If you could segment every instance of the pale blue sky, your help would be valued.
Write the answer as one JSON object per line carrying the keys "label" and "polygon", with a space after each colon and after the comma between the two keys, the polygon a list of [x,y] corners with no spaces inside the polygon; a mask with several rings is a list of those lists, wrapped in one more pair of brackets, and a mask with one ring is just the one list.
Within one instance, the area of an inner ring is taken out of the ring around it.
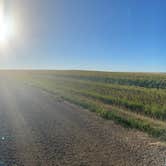
{"label": "pale blue sky", "polygon": [[19,28],[19,32],[17,38],[10,41],[10,45],[8,53],[4,52],[2,54],[8,54],[8,58],[0,62],[0,68],[38,68],[61,69],[76,69],[99,70],[126,71],[166,71],[166,15],[166,0],[34,0],[34,2],[29,0],[9,0],[6,4],[6,13],[10,13],[15,19]]}

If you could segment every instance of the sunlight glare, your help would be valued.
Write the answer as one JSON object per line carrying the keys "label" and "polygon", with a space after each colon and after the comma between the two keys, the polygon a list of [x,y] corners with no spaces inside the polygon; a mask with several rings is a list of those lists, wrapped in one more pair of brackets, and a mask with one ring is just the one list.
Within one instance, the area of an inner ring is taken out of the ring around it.
{"label": "sunlight glare", "polygon": [[1,22],[0,25],[0,42],[2,43],[7,42],[11,34],[11,29],[12,31],[11,25],[7,22]]}
{"label": "sunlight glare", "polygon": [[12,20],[8,17],[6,17],[4,13],[3,6],[1,6],[0,11],[0,45],[6,44],[10,39],[12,35],[13,31],[13,27]]}

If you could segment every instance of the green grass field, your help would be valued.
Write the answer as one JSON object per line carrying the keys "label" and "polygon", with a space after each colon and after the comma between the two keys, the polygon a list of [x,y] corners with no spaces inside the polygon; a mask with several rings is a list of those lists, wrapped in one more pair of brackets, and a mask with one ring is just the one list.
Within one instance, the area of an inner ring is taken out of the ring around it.
{"label": "green grass field", "polygon": [[105,72],[77,71],[46,71],[26,71],[18,72],[17,70],[13,76],[20,79],[24,82],[42,89],[50,93],[58,95],[64,99],[88,109],[91,111],[95,112],[101,116],[106,119],[110,119],[126,127],[135,128],[142,131],[146,132],[151,135],[160,139],[166,140],[166,74],[156,73],[123,73],[109,72]]}

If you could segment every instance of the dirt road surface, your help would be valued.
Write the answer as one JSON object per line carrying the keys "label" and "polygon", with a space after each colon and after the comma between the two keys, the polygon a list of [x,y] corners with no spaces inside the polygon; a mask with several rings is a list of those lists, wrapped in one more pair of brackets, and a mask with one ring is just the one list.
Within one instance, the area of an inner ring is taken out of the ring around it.
{"label": "dirt road surface", "polygon": [[136,130],[126,129],[110,121],[102,119],[95,114],[54,97],[50,94],[39,89],[13,82],[7,79],[1,79],[0,82],[0,165],[7,166],[164,166],[166,157],[166,146],[154,139],[150,138],[145,134],[137,131]]}

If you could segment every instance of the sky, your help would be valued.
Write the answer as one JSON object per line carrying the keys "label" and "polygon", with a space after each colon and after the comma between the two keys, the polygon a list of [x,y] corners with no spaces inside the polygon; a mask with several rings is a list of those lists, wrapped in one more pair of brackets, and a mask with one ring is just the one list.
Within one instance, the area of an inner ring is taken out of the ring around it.
{"label": "sky", "polygon": [[166,0],[46,0],[0,0],[4,5],[5,14],[14,21],[15,29],[15,33],[8,42],[5,47],[0,46],[0,68],[35,69],[72,69],[93,70],[116,71],[166,72]]}

